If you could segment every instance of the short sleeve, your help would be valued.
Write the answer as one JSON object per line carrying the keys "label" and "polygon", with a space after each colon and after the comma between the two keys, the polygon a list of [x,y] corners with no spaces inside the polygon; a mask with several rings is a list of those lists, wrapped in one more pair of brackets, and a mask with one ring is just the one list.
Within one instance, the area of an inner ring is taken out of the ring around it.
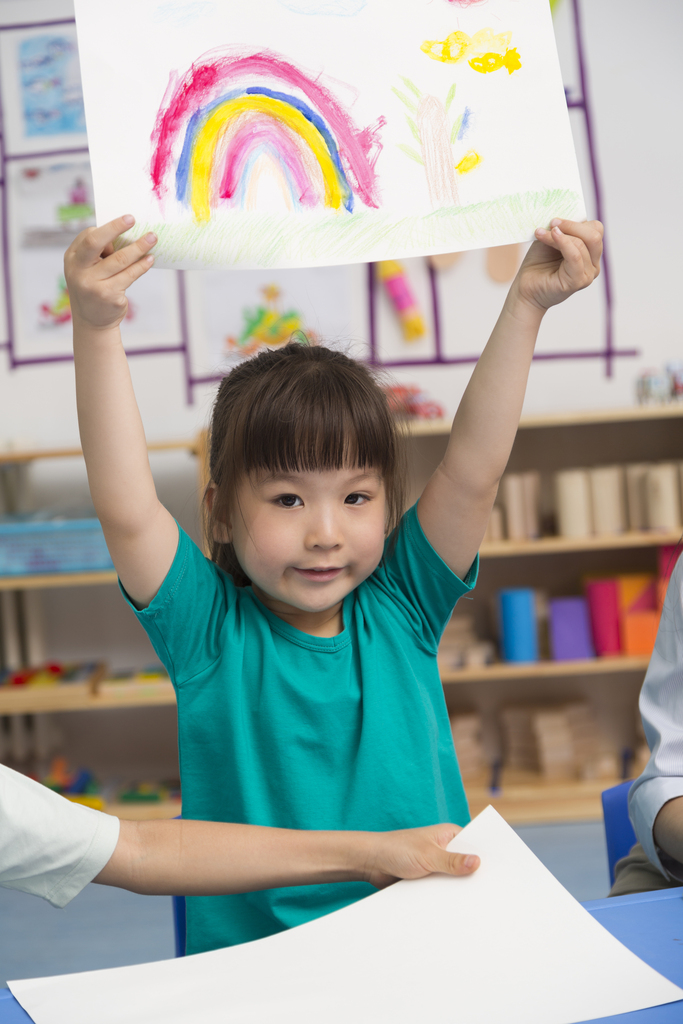
{"label": "short sleeve", "polygon": [[683,867],[665,856],[661,856],[656,846],[653,832],[655,820],[660,810],[669,800],[683,796],[683,559],[679,559],[670,581],[665,600],[655,646],[640,696],[640,712],[651,755],[644,771],[634,783],[629,794],[629,810],[637,837],[648,857],[664,874],[679,879],[683,876]]}
{"label": "short sleeve", "polygon": [[179,527],[178,547],[172,564],[158,592],[146,608],[139,610],[133,604],[120,583],[121,591],[148,635],[157,654],[168,671],[175,686],[179,686],[214,663],[220,655],[222,628],[228,608],[235,600],[235,588],[230,577],[209,560],[185,532]]}
{"label": "short sleeve", "polygon": [[63,907],[100,873],[111,857],[118,841],[120,825],[118,818],[69,801],[38,783],[0,764],[0,885],[42,897],[56,907]]}
{"label": "short sleeve", "polygon": [[403,613],[418,636],[429,649],[435,651],[445,627],[458,600],[472,591],[476,583],[479,563],[478,554],[464,580],[460,579],[441,558],[429,542],[422,528],[415,504],[403,516],[396,535],[388,539],[383,560],[373,577],[376,585],[385,588],[387,595]]}

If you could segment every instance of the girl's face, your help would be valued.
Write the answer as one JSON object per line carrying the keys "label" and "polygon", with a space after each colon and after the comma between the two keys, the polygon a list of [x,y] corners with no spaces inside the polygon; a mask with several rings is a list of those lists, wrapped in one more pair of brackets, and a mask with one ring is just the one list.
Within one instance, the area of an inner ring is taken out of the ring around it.
{"label": "girl's face", "polygon": [[384,484],[379,474],[370,468],[349,467],[337,470],[265,474],[244,479],[238,489],[236,507],[225,538],[232,541],[240,565],[252,581],[254,592],[271,610],[296,624],[326,613],[338,606],[345,596],[372,573],[381,559],[385,539],[386,501]]}

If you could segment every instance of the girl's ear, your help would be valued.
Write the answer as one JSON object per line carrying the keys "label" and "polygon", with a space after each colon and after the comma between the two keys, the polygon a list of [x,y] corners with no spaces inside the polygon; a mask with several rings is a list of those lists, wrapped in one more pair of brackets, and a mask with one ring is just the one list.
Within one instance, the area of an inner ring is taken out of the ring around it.
{"label": "girl's ear", "polygon": [[[227,544],[232,543],[232,528],[230,522],[223,522],[215,520],[213,524],[212,533],[213,539],[216,543]],[[204,500],[210,515],[212,512],[217,489],[215,483],[210,483],[205,492]]]}

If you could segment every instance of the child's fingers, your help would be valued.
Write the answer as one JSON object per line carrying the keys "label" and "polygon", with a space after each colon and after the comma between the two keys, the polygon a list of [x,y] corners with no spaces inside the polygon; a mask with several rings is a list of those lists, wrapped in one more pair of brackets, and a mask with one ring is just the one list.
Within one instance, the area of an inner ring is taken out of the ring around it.
{"label": "child's fingers", "polygon": [[105,249],[111,246],[113,252],[113,243],[117,237],[134,225],[135,219],[130,215],[125,215],[99,227],[88,228],[79,234],[67,251],[67,257],[77,266],[89,266],[98,261]]}
{"label": "child's fingers", "polygon": [[596,273],[587,248],[581,238],[563,233],[557,224],[548,231],[540,228],[536,233],[540,240],[558,251],[562,257],[564,267],[569,277],[576,287],[583,287],[594,279]]}
{"label": "child's fingers", "polygon": [[98,267],[98,276],[102,278],[109,278],[119,274],[143,258],[155,244],[158,236],[150,232],[144,236],[117,250],[108,255],[100,263]]}
{"label": "child's fingers", "polygon": [[148,254],[142,257],[118,273],[115,284],[125,290],[133,283],[146,273],[154,263],[154,256]]}
{"label": "child's fingers", "polygon": [[558,227],[563,234],[572,236],[581,240],[585,245],[594,268],[599,271],[600,258],[602,254],[604,231],[602,223],[598,221],[592,221],[578,222],[554,218],[551,222],[551,229]]}

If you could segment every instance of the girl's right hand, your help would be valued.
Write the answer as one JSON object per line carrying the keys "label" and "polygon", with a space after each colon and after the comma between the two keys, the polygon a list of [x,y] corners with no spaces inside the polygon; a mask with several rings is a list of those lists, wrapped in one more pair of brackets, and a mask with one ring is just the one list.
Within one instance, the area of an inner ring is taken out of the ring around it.
{"label": "girl's right hand", "polygon": [[158,239],[151,233],[115,251],[113,242],[135,223],[134,216],[126,215],[99,227],[89,228],[80,233],[65,253],[64,263],[65,275],[74,322],[98,331],[116,328],[125,317],[128,307],[126,289],[152,266],[155,258],[148,253]]}

